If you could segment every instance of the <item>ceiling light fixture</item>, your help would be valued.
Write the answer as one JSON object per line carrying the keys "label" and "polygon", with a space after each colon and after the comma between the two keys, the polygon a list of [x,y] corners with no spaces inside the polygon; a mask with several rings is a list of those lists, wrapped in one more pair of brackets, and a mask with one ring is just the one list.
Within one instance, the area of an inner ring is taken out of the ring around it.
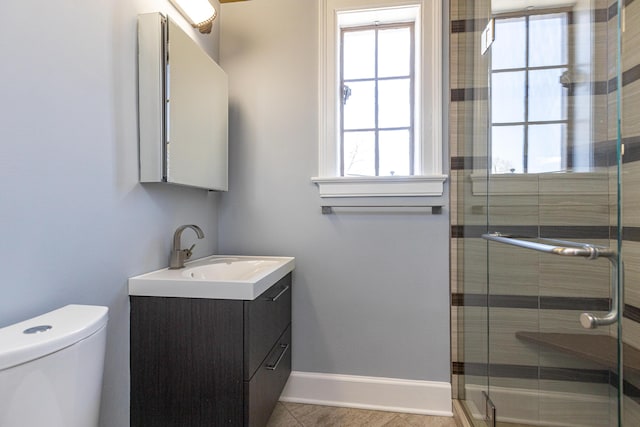
{"label": "ceiling light fixture", "polygon": [[169,0],[176,8],[191,24],[194,28],[198,28],[199,32],[207,34],[211,32],[213,22],[217,16],[217,10],[210,4],[208,0]]}

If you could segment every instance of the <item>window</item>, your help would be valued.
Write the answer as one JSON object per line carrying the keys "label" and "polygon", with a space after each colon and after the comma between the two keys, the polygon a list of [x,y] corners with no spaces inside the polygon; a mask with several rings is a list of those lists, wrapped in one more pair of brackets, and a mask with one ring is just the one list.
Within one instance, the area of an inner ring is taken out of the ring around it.
{"label": "window", "polygon": [[491,99],[491,173],[496,174],[557,172],[567,168],[568,97],[568,85],[564,83],[568,70],[567,13],[549,13],[496,19],[496,40],[492,46]]}
{"label": "window", "polygon": [[414,24],[405,23],[343,28],[341,32],[341,59],[340,64],[342,93],[340,129],[341,145],[341,176],[413,176],[414,138],[414,98],[413,94],[414,82]]}
{"label": "window", "polygon": [[398,196],[441,196],[443,191],[442,158],[441,9],[440,2],[420,0],[320,0],[320,50],[319,73],[320,98],[319,143],[320,150],[319,177],[311,178],[319,187],[321,197]]}

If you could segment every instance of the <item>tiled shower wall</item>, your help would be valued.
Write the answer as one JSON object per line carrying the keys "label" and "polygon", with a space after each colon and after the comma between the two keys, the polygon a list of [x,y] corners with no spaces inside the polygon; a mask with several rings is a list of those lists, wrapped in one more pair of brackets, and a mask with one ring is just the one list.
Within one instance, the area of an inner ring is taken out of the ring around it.
{"label": "tiled shower wall", "polygon": [[[621,89],[621,127],[622,141],[625,147],[622,166],[622,212],[623,234],[622,252],[625,264],[624,301],[624,313],[622,327],[623,342],[635,349],[640,349],[640,0],[631,1],[627,0],[622,17],[622,49],[621,68],[622,74]],[[630,354],[623,354],[625,387],[624,412],[625,425],[640,425],[640,358],[632,358]]]}
{"label": "tiled shower wall", "polygon": [[[568,334],[617,335],[616,327],[583,330],[577,319],[583,311],[605,312],[609,306],[609,270],[605,260],[565,259],[485,242],[479,236],[488,230],[498,231],[615,245],[617,206],[617,171],[615,157],[617,81],[615,77],[615,52],[617,4],[604,1],[577,2],[569,16],[573,32],[590,31],[593,35],[586,50],[597,57],[587,79],[570,88],[569,117],[579,117],[583,106],[589,104],[592,117],[587,134],[594,143],[594,168],[587,174],[547,174],[532,176],[487,178],[488,57],[480,55],[480,36],[489,16],[489,1],[452,0],[450,4],[451,57],[450,120],[452,199],[452,365],[454,397],[467,400],[472,411],[484,405],[479,392],[491,386],[493,401],[506,419],[534,424],[543,422],[564,425],[609,425],[615,417],[616,376],[615,369],[519,339],[515,333],[531,331]],[[625,365],[624,425],[640,425],[640,369],[633,353],[640,345],[640,92],[640,1],[627,0],[622,18],[622,136],[625,147],[622,170],[622,214],[624,229],[623,252],[626,268],[625,305],[623,321],[623,341],[629,345]],[[576,52],[584,48],[576,36],[573,47]],[[557,396],[569,396],[569,400],[561,401]],[[487,273],[492,287],[488,290]],[[615,340],[608,344],[615,350]]]}

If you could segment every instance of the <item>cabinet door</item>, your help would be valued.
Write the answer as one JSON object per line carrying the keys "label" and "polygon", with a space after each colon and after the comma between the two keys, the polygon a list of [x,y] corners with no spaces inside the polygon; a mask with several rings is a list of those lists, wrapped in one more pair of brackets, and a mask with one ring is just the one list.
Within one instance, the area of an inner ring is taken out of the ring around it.
{"label": "cabinet door", "polygon": [[150,297],[131,297],[131,427],[238,426],[242,424],[244,409],[243,405],[242,358],[243,349],[242,336],[243,301]]}
{"label": "cabinet door", "polygon": [[289,326],[275,344],[251,380],[245,383],[245,426],[252,427],[264,427],[269,419],[291,372],[291,326]]}
{"label": "cabinet door", "polygon": [[245,343],[245,356],[244,379],[249,381],[267,355],[269,351],[291,321],[291,274],[290,273],[254,300],[245,302],[245,333],[244,337]]}

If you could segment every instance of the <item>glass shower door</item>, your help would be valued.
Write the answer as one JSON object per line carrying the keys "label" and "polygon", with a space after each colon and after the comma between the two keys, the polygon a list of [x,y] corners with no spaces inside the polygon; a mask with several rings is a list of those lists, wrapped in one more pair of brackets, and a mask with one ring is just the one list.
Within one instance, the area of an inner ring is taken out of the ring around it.
{"label": "glass shower door", "polygon": [[621,385],[619,326],[621,273],[620,183],[620,139],[618,134],[617,65],[618,22],[616,10],[603,1],[493,1],[490,13],[494,23],[495,40],[488,52],[489,117],[486,172],[471,179],[486,180],[486,234],[487,319],[487,399],[495,408],[496,420],[485,410],[487,422],[561,426],[617,426],[620,422]]}

